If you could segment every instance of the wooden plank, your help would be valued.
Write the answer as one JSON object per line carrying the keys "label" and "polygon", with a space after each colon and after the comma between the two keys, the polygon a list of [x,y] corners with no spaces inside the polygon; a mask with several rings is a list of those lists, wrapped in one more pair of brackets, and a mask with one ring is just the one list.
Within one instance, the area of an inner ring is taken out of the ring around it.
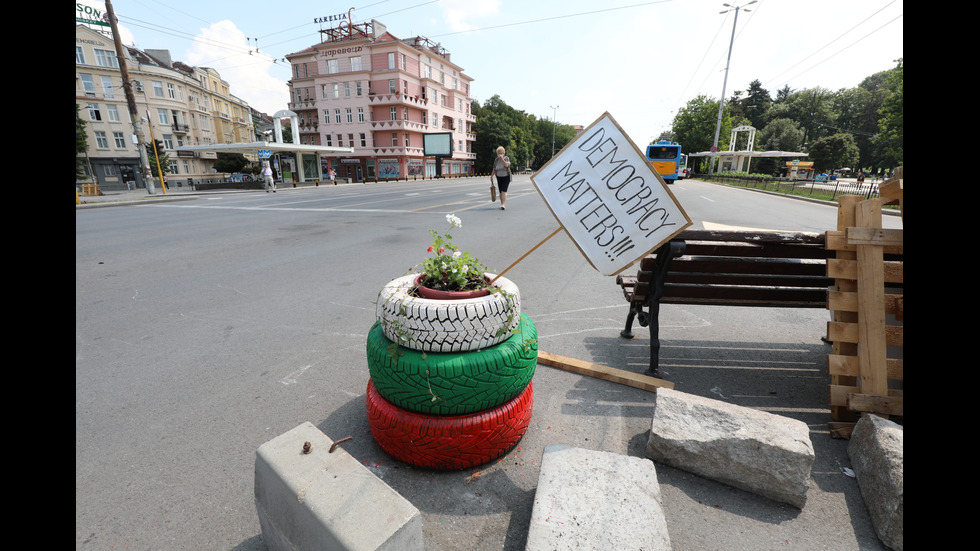
{"label": "wooden plank", "polygon": [[[836,251],[836,257],[843,260],[852,261],[856,260],[856,254],[852,247],[849,251],[831,246],[836,239],[846,246],[846,240],[843,234],[844,230],[855,225],[855,206],[860,199],[855,196],[841,196],[838,201],[837,233],[825,232],[825,245],[827,249]],[[850,341],[843,341],[832,338],[829,326],[826,337],[832,341],[834,354],[856,356],[858,351],[856,342]],[[831,415],[833,419],[843,421],[855,419],[854,413],[846,409],[846,397],[843,404],[837,404],[831,399]],[[835,290],[843,292],[853,292],[857,290],[855,278],[851,279],[839,279],[835,281]],[[838,323],[855,323],[857,319],[857,312],[851,312],[833,311],[833,320]],[[831,385],[857,385],[857,376],[841,376],[831,375]],[[839,232],[839,238],[836,237]]]}
{"label": "wooden plank", "polygon": [[[827,339],[835,343],[853,343],[855,344],[859,342],[859,327],[857,323],[835,322],[832,321],[827,323]],[[884,335],[886,344],[890,346],[903,346],[903,326],[888,326],[884,327]],[[852,355],[857,356],[856,349],[853,354],[849,352],[845,355]]]}
{"label": "wooden plank", "polygon": [[903,415],[904,402],[902,397],[887,397],[878,395],[862,394],[850,394],[848,397],[848,407],[853,411],[865,413],[873,413],[881,415]]}
{"label": "wooden plank", "polygon": [[[876,245],[884,247],[903,247],[903,230],[899,229],[886,229],[878,227],[852,227],[846,229],[846,238],[848,245]],[[879,200],[868,200],[876,203]],[[861,202],[862,206],[869,201]],[[880,201],[877,207],[880,210]]]}
{"label": "wooden plank", "polygon": [[553,354],[538,350],[538,363],[581,374],[649,391],[655,391],[659,388],[674,389],[674,383],[660,379],[636,373]]}
{"label": "wooden plank", "polygon": [[[827,259],[827,276],[836,279],[857,279],[857,264],[855,260],[835,259]],[[904,273],[903,262],[886,260],[884,263],[884,281],[887,283],[904,283]]]}
{"label": "wooden plank", "polygon": [[[830,354],[828,357],[828,373],[832,376],[836,375],[843,376],[857,377],[860,372],[859,359],[855,356],[851,356]],[[904,379],[903,364],[903,359],[889,358],[886,361],[888,379],[891,381],[900,381]]]}
{"label": "wooden plank", "polygon": [[[826,237],[827,249],[835,251],[856,251],[857,245],[851,245],[847,243],[846,230],[839,230],[837,231],[826,231]],[[903,254],[903,247],[888,245],[884,247],[885,254]]]}
{"label": "wooden plank", "polygon": [[[836,385],[830,385],[829,392],[831,406],[838,406],[848,408],[848,399],[849,395],[861,394],[862,392],[860,388],[856,386]],[[888,398],[897,398],[904,396],[903,390],[890,389],[888,392]]]}
{"label": "wooden plank", "polygon": [[856,422],[831,422],[827,424],[831,437],[837,439],[849,439],[856,425]]}
{"label": "wooden plank", "polygon": [[[851,312],[858,312],[859,302],[858,293],[850,292],[829,291],[827,294],[827,308],[834,311]],[[902,313],[901,303],[903,295],[889,294],[884,294],[884,309],[886,314],[890,314],[898,316]]]}
{"label": "wooden plank", "polygon": [[[888,390],[885,361],[887,357],[887,351],[884,291],[883,254],[881,235],[882,227],[881,199],[870,199],[858,203],[856,210],[856,228],[847,229],[849,244],[857,244],[858,284],[858,311],[860,378],[863,392],[875,396],[886,396]],[[871,230],[867,236],[863,235],[852,238],[852,233],[857,233],[857,228]]]}

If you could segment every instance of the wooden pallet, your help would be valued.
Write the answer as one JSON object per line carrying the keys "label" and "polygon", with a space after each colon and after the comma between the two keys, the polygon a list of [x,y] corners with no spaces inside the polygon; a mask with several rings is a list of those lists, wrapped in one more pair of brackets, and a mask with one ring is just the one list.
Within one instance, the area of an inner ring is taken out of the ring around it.
{"label": "wooden pallet", "polygon": [[830,376],[831,435],[848,438],[859,415],[871,413],[884,417],[903,416],[903,360],[900,355],[903,342],[903,230],[882,229],[882,204],[897,204],[903,207],[902,172],[901,166],[894,177],[880,186],[882,198],[865,200],[860,196],[843,196],[839,198],[838,229],[826,233],[827,248],[836,252],[836,258],[828,259],[827,275],[835,280],[834,289],[828,293],[828,307],[833,313],[833,321],[828,323],[827,337],[834,343],[833,353],[828,356],[828,369]]}
{"label": "wooden pallet", "polygon": [[82,184],[82,196],[101,196],[105,194],[98,188],[100,187],[96,184]]}

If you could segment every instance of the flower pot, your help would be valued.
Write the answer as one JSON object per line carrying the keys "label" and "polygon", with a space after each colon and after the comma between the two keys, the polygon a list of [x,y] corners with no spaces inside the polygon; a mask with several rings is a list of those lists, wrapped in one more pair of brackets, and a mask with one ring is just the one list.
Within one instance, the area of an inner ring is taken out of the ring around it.
{"label": "flower pot", "polygon": [[[444,291],[423,286],[422,281],[425,275],[418,275],[414,282],[417,287],[417,293],[423,298],[437,300],[459,300],[476,298],[489,295],[491,291],[487,288],[465,291]],[[485,277],[486,282],[490,280]]]}

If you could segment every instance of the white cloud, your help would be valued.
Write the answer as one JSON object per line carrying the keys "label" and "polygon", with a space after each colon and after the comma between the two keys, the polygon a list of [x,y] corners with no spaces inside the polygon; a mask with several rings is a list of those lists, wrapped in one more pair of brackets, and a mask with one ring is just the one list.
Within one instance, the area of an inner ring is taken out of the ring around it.
{"label": "white cloud", "polygon": [[231,94],[248,102],[251,107],[271,115],[279,110],[286,109],[289,98],[287,83],[271,75],[274,64],[273,58],[257,49],[237,27],[232,21],[226,20],[213,23],[210,27],[202,29],[187,52],[185,62],[193,66],[214,68],[231,87]]}

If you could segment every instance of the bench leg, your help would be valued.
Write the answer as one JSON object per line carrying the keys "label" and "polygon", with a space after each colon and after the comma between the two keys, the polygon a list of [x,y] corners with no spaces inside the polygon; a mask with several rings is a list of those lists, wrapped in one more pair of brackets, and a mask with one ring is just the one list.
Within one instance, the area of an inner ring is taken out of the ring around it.
{"label": "bench leg", "polygon": [[648,318],[648,324],[650,335],[650,363],[648,368],[644,374],[653,377],[660,378],[659,369],[659,355],[661,344],[659,337],[659,307],[660,309],[659,299],[651,302]]}
{"label": "bench leg", "polygon": [[620,334],[622,338],[629,339],[633,339],[634,335],[632,332],[632,326],[634,319],[636,315],[636,309],[631,305],[626,322],[624,330]]}

